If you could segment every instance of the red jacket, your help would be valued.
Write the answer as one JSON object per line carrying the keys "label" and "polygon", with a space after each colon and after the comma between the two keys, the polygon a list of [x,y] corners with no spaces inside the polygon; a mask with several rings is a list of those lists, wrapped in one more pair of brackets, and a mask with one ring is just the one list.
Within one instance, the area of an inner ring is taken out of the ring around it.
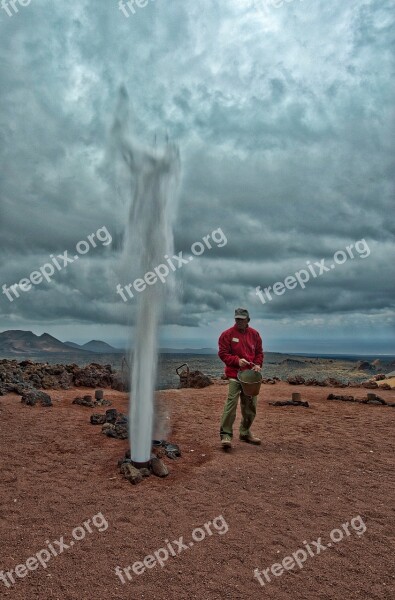
{"label": "red jacket", "polygon": [[239,367],[239,359],[243,358],[261,367],[263,363],[264,356],[261,337],[258,331],[248,326],[244,332],[240,332],[235,325],[220,335],[218,343],[219,347],[218,355],[225,364],[225,375],[229,378],[237,378],[238,371],[250,368],[249,366],[243,368]]}

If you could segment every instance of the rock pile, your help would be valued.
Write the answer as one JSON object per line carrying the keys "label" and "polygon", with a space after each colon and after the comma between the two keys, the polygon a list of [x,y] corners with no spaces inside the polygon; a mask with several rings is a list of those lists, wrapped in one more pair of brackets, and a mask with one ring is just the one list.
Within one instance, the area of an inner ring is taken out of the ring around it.
{"label": "rock pile", "polygon": [[342,388],[347,387],[351,384],[339,381],[331,377],[321,381],[314,378],[309,379],[305,379],[302,375],[294,375],[287,378],[286,380],[288,384],[293,385],[319,386],[322,387],[333,387]]}
{"label": "rock pile", "polygon": [[382,398],[373,393],[369,393],[366,398],[355,398],[354,396],[348,395],[347,396],[341,395],[329,394],[327,398],[329,400],[337,400],[347,402],[351,402],[363,404],[381,405],[384,406],[395,407],[395,403],[388,403]]}
{"label": "rock pile", "polygon": [[101,365],[94,362],[81,368],[76,364],[63,365],[59,364],[37,363],[30,360],[21,361],[2,359],[0,363],[0,396],[13,392],[21,395],[25,392],[37,389],[69,389],[74,386],[78,387],[103,388],[111,388],[123,391],[123,384],[118,374],[113,372],[111,365]]}
{"label": "rock pile", "polygon": [[162,459],[165,456],[175,459],[181,456],[181,452],[179,446],[163,440],[162,440],[153,446],[150,460],[147,466],[138,469],[132,462],[131,457],[130,450],[127,450],[124,457],[118,461],[118,465],[122,474],[134,485],[140,483],[144,478],[148,477],[152,474],[158,477],[165,477],[169,475],[169,471]]}
{"label": "rock pile", "polygon": [[386,375],[384,373],[380,373],[376,375],[372,378],[372,379],[376,381],[381,381],[386,379]]}
{"label": "rock pile", "polygon": [[390,390],[391,389],[392,389],[390,385],[386,383],[380,385],[376,382],[380,381],[384,381],[386,379],[386,375],[382,373],[380,373],[361,383],[361,387],[363,387],[366,389],[377,389],[377,388]]}
{"label": "rock pile", "polygon": [[42,406],[46,407],[53,406],[51,397],[47,394],[41,391],[34,390],[26,392],[22,395],[21,402],[29,406],[35,406],[39,402]]}
{"label": "rock pile", "polygon": [[390,384],[386,383],[382,384],[378,387],[382,390],[391,390],[392,388]]}
{"label": "rock pile", "polygon": [[263,384],[276,384],[277,381],[281,381],[280,378],[276,377],[271,377],[273,378],[263,378],[262,381]]}
{"label": "rock pile", "polygon": [[91,415],[90,420],[91,424],[96,425],[102,425],[102,433],[109,437],[120,439],[128,439],[128,417],[122,413],[119,412],[115,409],[108,409],[105,414],[95,413]]}
{"label": "rock pile", "polygon": [[149,467],[136,468],[130,459],[125,459],[120,466],[120,471],[128,481],[134,485],[138,484],[145,478],[153,474],[159,477],[165,477],[169,475],[168,468],[162,460],[153,455],[149,463]]}
{"label": "rock pile", "polygon": [[307,401],[295,400],[289,400],[285,401],[281,401],[269,402],[269,405],[276,406],[296,406],[309,407],[309,403]]}
{"label": "rock pile", "polygon": [[287,383],[291,385],[304,385],[305,383],[305,379],[303,376],[299,375],[294,375],[287,378]]}
{"label": "rock pile", "polygon": [[362,382],[361,386],[366,389],[376,389],[379,387],[376,381],[374,380],[369,380],[365,382]]}
{"label": "rock pile", "polygon": [[98,387],[111,388],[113,381],[111,365],[102,365],[95,363],[90,364],[80,368],[78,367],[73,377],[73,384],[77,387],[87,387],[94,388]]}
{"label": "rock pile", "polygon": [[85,395],[82,397],[76,397],[72,403],[88,407],[105,406],[111,406],[111,401],[104,399],[104,395],[102,390],[95,390],[95,400],[92,395]]}
{"label": "rock pile", "polygon": [[184,370],[179,375],[180,379],[179,388],[203,388],[214,384],[210,378],[200,371],[191,371],[191,372]]}

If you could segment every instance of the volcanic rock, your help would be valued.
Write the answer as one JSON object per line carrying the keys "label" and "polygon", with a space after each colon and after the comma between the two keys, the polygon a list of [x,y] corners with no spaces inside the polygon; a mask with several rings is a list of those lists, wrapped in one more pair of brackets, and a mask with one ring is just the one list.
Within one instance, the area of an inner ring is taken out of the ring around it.
{"label": "volcanic rock", "polygon": [[351,395],[347,396],[337,395],[333,394],[329,394],[327,398],[329,400],[338,400],[352,402],[356,402],[355,398],[352,396]]}
{"label": "volcanic rock", "polygon": [[109,437],[110,437],[123,440],[128,439],[128,429],[126,426],[122,425],[115,424],[113,429],[107,430],[109,431],[105,434]]}
{"label": "volcanic rock", "polygon": [[112,387],[118,390],[118,381],[119,375],[113,373],[111,365],[102,365],[95,363],[81,367],[74,363],[67,365],[58,364],[38,363],[28,360],[24,360],[19,363],[15,360],[2,359],[0,362],[0,395],[10,392],[1,384],[16,384],[20,386],[47,389],[68,389],[74,385],[78,386],[98,388]]}
{"label": "volcanic rock", "polygon": [[187,371],[182,371],[180,374],[180,381],[179,388],[199,388],[197,389],[203,388],[209,386],[213,384],[212,380],[210,378],[200,371],[193,371],[188,373]]}
{"label": "volcanic rock", "polygon": [[376,381],[370,380],[369,381],[363,382],[362,383],[362,387],[364,387],[366,389],[375,389],[379,387]]}
{"label": "volcanic rock", "polygon": [[393,389],[391,387],[388,383],[383,383],[385,384],[379,385],[380,389],[385,390],[389,390]]}
{"label": "volcanic rock", "polygon": [[167,466],[163,463],[161,459],[158,458],[154,455],[152,455],[150,465],[153,474],[159,477],[166,477],[169,473]]}
{"label": "volcanic rock", "polygon": [[153,447],[152,449],[152,453],[158,458],[162,458],[166,456],[167,455],[165,449],[162,447]]}
{"label": "volcanic rock", "polygon": [[117,409],[110,409],[105,412],[106,422],[115,424],[117,420],[118,414],[118,413]]}
{"label": "volcanic rock", "polygon": [[77,404],[83,406],[90,407],[94,407],[95,405],[94,401],[92,396],[87,395],[83,397],[76,397],[72,402],[72,404]]}
{"label": "volcanic rock", "polygon": [[90,420],[91,424],[96,425],[101,425],[105,423],[106,423],[106,415],[98,414],[92,414],[90,418]]}
{"label": "volcanic rock", "polygon": [[37,402],[40,402],[41,406],[48,407],[53,405],[52,402],[51,397],[47,394],[43,392],[37,390],[33,390],[25,393],[22,395],[21,402],[27,405],[31,406],[35,406]]}
{"label": "volcanic rock", "polygon": [[108,366],[108,368],[103,368],[103,366],[95,363],[93,363],[80,369],[78,373],[74,376],[74,385],[77,387],[89,387],[93,388],[100,387],[111,387],[112,382],[111,371],[111,366]]}
{"label": "volcanic rock", "polygon": [[172,459],[177,459],[175,458],[181,457],[181,452],[179,446],[175,444],[169,442],[163,441],[162,445],[165,451],[166,456]]}
{"label": "volcanic rock", "polygon": [[111,409],[106,411],[106,415],[100,415],[96,414],[92,415],[90,420],[92,424],[100,424],[104,422],[101,432],[110,437],[123,440],[128,438],[128,419],[123,413],[118,413],[116,409]]}
{"label": "volcanic rock", "polygon": [[288,377],[286,381],[291,385],[301,385],[305,384],[305,379],[303,376],[299,375],[296,375]]}
{"label": "volcanic rock", "polygon": [[386,405],[386,404],[385,400],[375,394],[371,393],[367,394],[367,399],[363,400],[362,403],[367,404],[377,404]]}
{"label": "volcanic rock", "polygon": [[110,423],[104,423],[102,427],[102,432],[107,435],[109,434],[107,432],[115,429],[115,425]]}
{"label": "volcanic rock", "polygon": [[305,380],[305,385],[308,386],[318,386],[319,384],[319,383],[316,378],[313,378]]}
{"label": "volcanic rock", "polygon": [[329,387],[339,387],[341,388],[346,387],[346,384],[339,381],[332,377],[330,377],[325,380],[325,385]]}
{"label": "volcanic rock", "polygon": [[30,391],[34,391],[33,387],[27,384],[15,383],[0,383],[0,396],[7,395],[5,394],[12,393],[16,393],[21,396],[26,393]]}
{"label": "volcanic rock", "polygon": [[126,392],[130,391],[130,383],[127,377],[121,374],[113,374],[112,377],[112,386],[111,384],[112,389],[123,392]]}
{"label": "volcanic rock", "polygon": [[143,476],[140,470],[133,466],[130,462],[126,462],[121,465],[120,470],[123,475],[127,479],[134,485],[138,484],[139,483],[143,480]]}
{"label": "volcanic rock", "polygon": [[269,405],[274,406],[298,406],[309,407],[309,403],[306,401],[292,400],[289,400],[285,401],[281,401],[269,402]]}
{"label": "volcanic rock", "polygon": [[384,399],[380,397],[373,393],[369,393],[365,399],[354,398],[353,396],[340,396],[331,394],[326,398],[329,400],[336,400],[352,402],[363,404],[381,405],[386,406],[392,406],[392,404],[387,403]]}
{"label": "volcanic rock", "polygon": [[94,405],[97,406],[111,406],[112,404],[112,402],[108,400],[103,398],[104,399],[97,399],[94,401]]}
{"label": "volcanic rock", "polygon": [[149,468],[144,467],[139,469],[140,472],[143,477],[147,477],[151,476],[151,472]]}
{"label": "volcanic rock", "polygon": [[109,423],[105,423],[102,427],[102,432],[108,437],[114,438],[123,440],[128,438],[128,430],[126,426]]}
{"label": "volcanic rock", "polygon": [[108,400],[102,399],[104,400],[94,400],[92,395],[86,395],[83,397],[76,397],[73,401],[72,403],[88,407],[104,406],[108,406],[112,403]]}
{"label": "volcanic rock", "polygon": [[127,416],[122,413],[118,413],[116,423],[118,425],[127,425],[129,421],[129,420],[128,416]]}

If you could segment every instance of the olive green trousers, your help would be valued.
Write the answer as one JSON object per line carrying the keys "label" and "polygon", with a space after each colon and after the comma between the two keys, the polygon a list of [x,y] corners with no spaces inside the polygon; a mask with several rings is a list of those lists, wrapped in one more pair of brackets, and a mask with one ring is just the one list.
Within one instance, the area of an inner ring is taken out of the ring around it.
{"label": "olive green trousers", "polygon": [[240,396],[240,405],[242,417],[239,430],[240,435],[250,435],[250,428],[256,416],[257,396],[251,397],[244,395],[241,385],[238,381],[234,379],[229,380],[228,396],[224,408],[221,421],[220,432],[221,439],[225,434],[233,438],[233,425],[235,420],[239,396]]}

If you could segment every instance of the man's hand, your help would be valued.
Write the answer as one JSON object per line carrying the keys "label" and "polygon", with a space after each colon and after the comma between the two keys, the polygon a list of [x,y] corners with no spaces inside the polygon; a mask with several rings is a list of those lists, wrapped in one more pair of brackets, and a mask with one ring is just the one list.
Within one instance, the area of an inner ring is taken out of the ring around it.
{"label": "man's hand", "polygon": [[239,365],[240,367],[249,366],[250,364],[250,362],[245,359],[241,358],[243,359],[239,359]]}
{"label": "man's hand", "polygon": [[253,371],[260,372],[262,367],[261,367],[258,365],[254,365],[252,369]]}

